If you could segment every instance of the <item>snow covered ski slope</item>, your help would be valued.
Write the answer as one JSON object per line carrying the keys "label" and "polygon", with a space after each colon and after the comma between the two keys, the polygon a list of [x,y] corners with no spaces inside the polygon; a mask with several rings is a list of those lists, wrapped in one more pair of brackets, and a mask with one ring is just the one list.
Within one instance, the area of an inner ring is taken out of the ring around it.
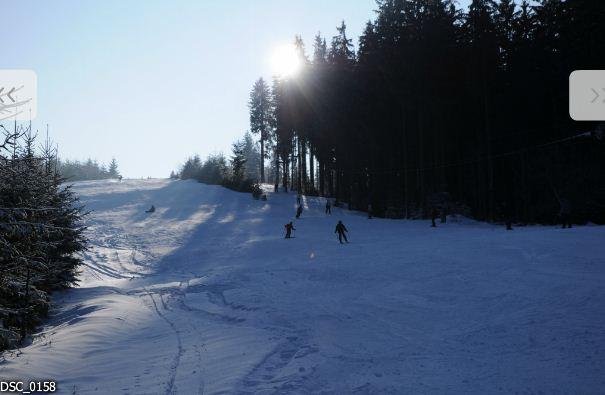
{"label": "snow covered ski slope", "polygon": [[[603,393],[605,384],[605,227],[587,226],[564,230],[552,227],[527,227],[508,232],[501,227],[466,220],[430,228],[428,221],[367,220],[362,214],[334,208],[330,217],[323,214],[324,200],[304,197],[305,212],[294,222],[296,239],[283,240],[284,224],[294,217],[296,198],[293,194],[269,194],[268,201],[255,201],[249,195],[187,181],[147,180],[80,182],[75,188],[92,213],[88,220],[92,249],[86,254],[81,287],[56,295],[52,317],[26,348],[4,354],[0,377],[56,379],[61,393],[92,394],[360,393],[465,394],[521,393],[576,394]],[[340,245],[333,230],[339,218],[349,228],[350,245]],[[153,203],[156,213],[144,213]]]}

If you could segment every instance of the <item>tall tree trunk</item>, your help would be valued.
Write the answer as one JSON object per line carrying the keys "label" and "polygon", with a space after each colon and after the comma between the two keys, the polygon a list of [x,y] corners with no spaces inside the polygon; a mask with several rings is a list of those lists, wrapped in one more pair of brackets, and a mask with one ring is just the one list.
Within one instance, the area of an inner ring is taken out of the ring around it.
{"label": "tall tree trunk", "polygon": [[400,101],[400,117],[402,136],[402,146],[403,156],[402,154],[403,165],[404,197],[404,218],[409,218],[409,188],[408,171],[407,164],[408,160],[407,145],[407,132],[405,122],[405,109],[404,104]]}
{"label": "tall tree trunk", "polygon": [[297,173],[298,177],[297,182],[297,189],[298,193],[303,193],[304,178],[303,173],[303,159],[302,144],[302,140],[299,138],[297,138],[297,158],[298,162]]}
{"label": "tall tree trunk", "polygon": [[322,196],[326,195],[325,194],[325,164],[320,160],[318,161],[319,179],[319,194]]}
{"label": "tall tree trunk", "polygon": [[296,160],[294,152],[294,150],[292,150],[292,152],[290,156],[290,168],[291,173],[290,182],[291,190],[295,189],[296,177]]}
{"label": "tall tree trunk", "polygon": [[287,194],[288,190],[288,176],[289,172],[288,165],[288,155],[284,153],[282,156],[283,165],[283,184],[284,190]]}
{"label": "tall tree trunk", "polygon": [[491,124],[489,114],[489,109],[487,82],[484,74],[483,83],[483,100],[484,124],[486,136],[487,157],[488,167],[488,221],[493,222],[494,220],[495,203],[494,176],[494,172],[491,141]]}
{"label": "tall tree trunk", "polygon": [[274,183],[275,185],[279,185],[280,178],[279,175],[280,170],[279,165],[279,155],[274,150],[275,158],[275,178]]}
{"label": "tall tree trunk", "polygon": [[261,145],[260,150],[260,173],[261,183],[265,183],[265,171],[264,167],[265,149],[265,140],[263,134],[263,132],[261,132],[260,145]]}
{"label": "tall tree trunk", "polygon": [[313,192],[315,191],[315,168],[314,157],[313,153],[314,147],[310,142],[309,144],[309,181],[310,187]]}
{"label": "tall tree trunk", "polygon": [[307,192],[308,183],[307,172],[307,156],[306,141],[303,137],[300,141],[300,147],[301,169],[301,183],[302,187],[301,191],[305,193]]}
{"label": "tall tree trunk", "polygon": [[329,172],[328,175],[328,194],[330,197],[334,197],[334,171],[332,167],[330,166],[329,170],[328,168],[325,169]]}

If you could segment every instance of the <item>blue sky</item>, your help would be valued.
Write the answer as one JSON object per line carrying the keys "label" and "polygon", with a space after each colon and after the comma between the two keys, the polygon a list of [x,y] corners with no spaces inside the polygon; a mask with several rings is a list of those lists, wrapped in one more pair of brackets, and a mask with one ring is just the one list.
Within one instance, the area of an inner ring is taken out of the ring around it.
{"label": "blue sky", "polygon": [[188,156],[229,150],[231,142],[248,130],[247,100],[252,83],[260,76],[269,78],[271,74],[269,59],[274,48],[292,40],[295,34],[301,34],[310,53],[313,36],[319,31],[329,40],[342,19],[346,21],[350,36],[356,41],[368,19],[374,18],[375,0],[285,0],[213,1],[93,0],[13,1],[1,0],[3,30],[6,34],[0,61],[0,68],[34,69],[38,77],[38,114],[33,127],[43,131],[49,123],[51,136],[58,144],[61,157],[73,159],[95,158],[106,163],[115,156],[123,174],[128,177],[165,177]]}

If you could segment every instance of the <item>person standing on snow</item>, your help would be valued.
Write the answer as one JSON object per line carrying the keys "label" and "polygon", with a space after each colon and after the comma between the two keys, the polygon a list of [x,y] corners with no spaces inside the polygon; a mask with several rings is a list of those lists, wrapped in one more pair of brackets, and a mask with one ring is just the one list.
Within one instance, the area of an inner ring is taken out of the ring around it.
{"label": "person standing on snow", "polygon": [[436,227],[436,223],[435,221],[439,214],[437,209],[435,206],[432,208],[431,215],[431,227]]}
{"label": "person standing on snow", "polygon": [[571,220],[571,204],[569,200],[565,198],[561,198],[559,202],[560,204],[560,210],[559,214],[561,219],[563,229],[572,227]]}
{"label": "person standing on snow", "polygon": [[325,213],[331,215],[331,204],[330,199],[326,199]]}
{"label": "person standing on snow", "polygon": [[293,227],[293,223],[291,222],[289,222],[289,223],[285,225],[286,233],[285,238],[291,238],[291,234],[292,230],[297,230]]}
{"label": "person standing on snow", "polygon": [[297,195],[297,204],[300,205],[301,205],[301,202],[302,196],[299,192]]}
{"label": "person standing on snow", "polygon": [[302,213],[303,212],[303,208],[302,205],[299,204],[299,205],[296,212],[296,218],[298,219]]}
{"label": "person standing on snow", "polygon": [[344,238],[345,242],[348,243],[348,240],[346,234],[348,231],[342,222],[342,221],[339,220],[336,226],[335,231],[334,233],[338,233],[338,236],[340,244],[344,244],[343,243],[342,239]]}

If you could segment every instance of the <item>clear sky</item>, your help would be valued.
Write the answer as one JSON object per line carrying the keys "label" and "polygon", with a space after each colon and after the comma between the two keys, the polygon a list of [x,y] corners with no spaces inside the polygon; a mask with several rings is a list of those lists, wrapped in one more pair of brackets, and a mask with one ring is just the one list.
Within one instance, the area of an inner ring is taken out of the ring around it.
{"label": "clear sky", "polygon": [[51,137],[59,145],[60,157],[72,159],[94,158],[105,163],[116,156],[122,173],[128,177],[165,177],[187,157],[195,153],[205,156],[210,153],[229,150],[231,143],[248,129],[248,97],[251,86],[258,77],[271,78],[270,58],[273,50],[300,33],[310,53],[313,37],[319,30],[329,42],[341,20],[347,23],[349,35],[356,42],[367,20],[374,18],[375,0],[189,0],[81,0],[0,0],[4,38],[0,68],[33,69],[38,75],[38,114],[33,126],[41,131],[49,124]]}

